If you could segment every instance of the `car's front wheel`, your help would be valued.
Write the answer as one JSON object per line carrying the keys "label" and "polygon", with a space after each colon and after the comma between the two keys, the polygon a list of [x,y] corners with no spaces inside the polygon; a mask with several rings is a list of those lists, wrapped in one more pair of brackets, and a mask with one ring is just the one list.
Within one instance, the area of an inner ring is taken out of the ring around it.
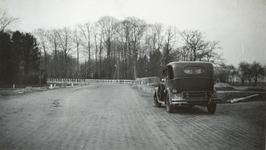
{"label": "car's front wheel", "polygon": [[173,107],[170,103],[169,95],[167,92],[166,99],[166,109],[168,113],[172,113],[173,111]]}
{"label": "car's front wheel", "polygon": [[161,105],[162,104],[158,102],[156,93],[154,93],[154,103],[155,107],[160,107]]}
{"label": "car's front wheel", "polygon": [[208,103],[207,108],[209,114],[214,114],[216,110],[216,103],[211,103],[213,104],[209,104]]}

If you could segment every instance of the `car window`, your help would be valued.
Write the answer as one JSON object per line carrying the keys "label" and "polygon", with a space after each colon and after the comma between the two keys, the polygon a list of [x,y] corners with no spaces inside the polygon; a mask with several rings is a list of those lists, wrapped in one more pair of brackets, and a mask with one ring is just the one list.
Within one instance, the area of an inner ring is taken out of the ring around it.
{"label": "car window", "polygon": [[169,66],[168,69],[168,73],[169,79],[173,79],[174,75],[173,73],[173,69],[172,66]]}
{"label": "car window", "polygon": [[188,66],[190,67],[186,67],[183,69],[184,73],[189,74],[203,74],[205,71],[203,67],[197,66]]}

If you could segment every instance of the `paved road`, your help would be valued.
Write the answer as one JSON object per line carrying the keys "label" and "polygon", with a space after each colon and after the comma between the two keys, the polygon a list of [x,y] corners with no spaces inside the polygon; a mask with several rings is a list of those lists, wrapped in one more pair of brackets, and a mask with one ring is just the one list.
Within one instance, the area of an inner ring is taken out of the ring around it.
{"label": "paved road", "polygon": [[[197,107],[189,109],[185,108],[178,108],[175,113],[169,114],[166,112],[164,107],[159,108],[153,107],[152,99],[146,95],[133,89],[128,85],[100,84],[95,85],[72,87],[67,88],[34,93],[17,96],[0,97],[0,149],[94,149],[105,150],[114,149],[156,149],[160,150],[165,149],[182,149],[180,150],[193,149],[211,150],[218,149],[264,149],[265,143],[265,125],[259,119],[265,119],[265,111],[255,111],[265,109],[265,102],[259,102],[218,105],[217,112],[213,115],[209,115],[204,107]],[[251,121],[240,115],[248,111],[259,115],[258,122]]]}

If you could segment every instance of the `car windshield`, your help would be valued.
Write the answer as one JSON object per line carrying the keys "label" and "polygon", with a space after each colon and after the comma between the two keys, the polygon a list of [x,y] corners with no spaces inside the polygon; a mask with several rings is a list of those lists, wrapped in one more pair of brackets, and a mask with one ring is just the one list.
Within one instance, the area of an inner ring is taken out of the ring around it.
{"label": "car windshield", "polygon": [[188,66],[190,67],[186,67],[183,69],[184,73],[189,74],[203,74],[205,71],[203,67],[197,66]]}

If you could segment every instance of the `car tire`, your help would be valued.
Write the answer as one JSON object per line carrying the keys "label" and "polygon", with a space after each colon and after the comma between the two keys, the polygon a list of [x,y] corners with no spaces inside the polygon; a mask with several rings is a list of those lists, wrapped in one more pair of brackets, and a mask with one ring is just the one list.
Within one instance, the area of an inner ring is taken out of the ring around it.
{"label": "car tire", "polygon": [[159,91],[158,89],[159,95],[160,96],[158,96],[161,101],[163,101],[164,93],[164,85],[162,84],[159,85]]}
{"label": "car tire", "polygon": [[155,92],[154,95],[154,103],[155,107],[160,107],[161,105],[162,104],[158,102],[157,97]]}
{"label": "car tire", "polygon": [[216,110],[216,103],[211,103],[213,104],[209,104],[208,103],[207,108],[209,114],[214,114]]}
{"label": "car tire", "polygon": [[169,95],[167,92],[166,99],[166,110],[168,113],[172,113],[173,111],[173,106],[170,104]]}

